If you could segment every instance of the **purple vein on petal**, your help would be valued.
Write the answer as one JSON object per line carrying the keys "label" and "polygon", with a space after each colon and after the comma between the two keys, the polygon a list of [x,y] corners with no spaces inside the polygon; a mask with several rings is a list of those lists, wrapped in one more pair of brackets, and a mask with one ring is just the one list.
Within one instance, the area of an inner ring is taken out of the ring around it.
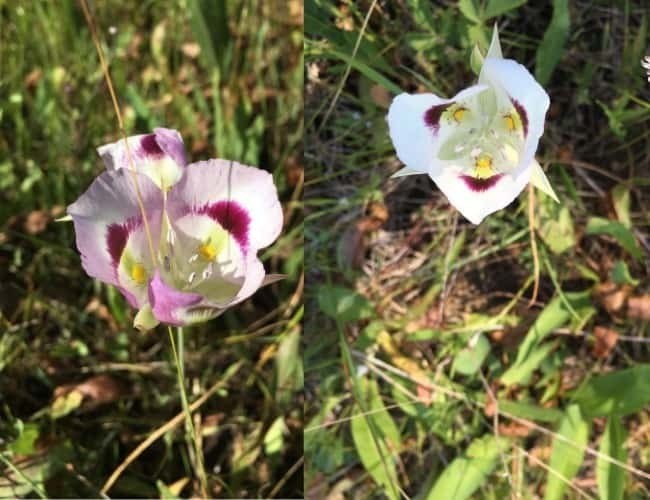
{"label": "purple vein on petal", "polygon": [[460,177],[465,183],[470,190],[474,192],[485,192],[491,188],[502,178],[503,174],[498,174],[492,176],[488,178],[482,179],[477,178],[467,175],[461,175]]}
{"label": "purple vein on petal", "polygon": [[524,107],[515,99],[511,98],[511,101],[517,112],[521,120],[524,133],[524,137],[527,137],[528,129],[528,119],[526,111]]}
{"label": "purple vein on petal", "polygon": [[209,203],[201,207],[193,209],[195,213],[209,216],[231,234],[243,249],[246,249],[248,245],[248,235],[250,223],[250,217],[247,211],[243,207],[232,201],[219,201],[215,203]]}
{"label": "purple vein on petal", "polygon": [[447,108],[454,103],[447,103],[445,104],[437,105],[430,108],[425,112],[424,117],[425,124],[433,131],[434,135],[438,133],[440,125],[440,119],[442,114]]}
{"label": "purple vein on petal", "polygon": [[116,223],[110,224],[107,228],[106,239],[108,252],[111,257],[112,262],[115,267],[118,265],[127,242],[129,234],[132,232],[142,224],[141,217],[130,217],[125,223],[121,224]]}

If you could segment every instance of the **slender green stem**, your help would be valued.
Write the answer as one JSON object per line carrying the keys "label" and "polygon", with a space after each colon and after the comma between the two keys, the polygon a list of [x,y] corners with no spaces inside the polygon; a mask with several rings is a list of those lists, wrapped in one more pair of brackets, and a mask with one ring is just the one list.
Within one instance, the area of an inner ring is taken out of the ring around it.
{"label": "slender green stem", "polygon": [[[193,444],[198,477],[201,485],[202,495],[207,498],[207,478],[204,465],[202,448],[200,444],[200,440],[196,432],[189,407],[185,383],[184,360],[184,335],[182,326],[177,328],[177,337],[175,342],[172,328],[168,325],[168,331],[176,368],[183,410],[185,414],[186,426],[186,436]],[[191,452],[191,443],[188,443]]]}

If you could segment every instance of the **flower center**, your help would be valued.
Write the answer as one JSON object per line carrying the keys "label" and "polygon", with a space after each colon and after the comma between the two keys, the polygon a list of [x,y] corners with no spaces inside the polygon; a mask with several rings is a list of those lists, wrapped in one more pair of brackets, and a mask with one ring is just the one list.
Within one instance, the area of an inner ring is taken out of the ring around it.
{"label": "flower center", "polygon": [[489,154],[485,153],[480,153],[477,157],[475,161],[475,177],[478,179],[486,179],[492,177],[495,173],[492,167],[492,158]]}

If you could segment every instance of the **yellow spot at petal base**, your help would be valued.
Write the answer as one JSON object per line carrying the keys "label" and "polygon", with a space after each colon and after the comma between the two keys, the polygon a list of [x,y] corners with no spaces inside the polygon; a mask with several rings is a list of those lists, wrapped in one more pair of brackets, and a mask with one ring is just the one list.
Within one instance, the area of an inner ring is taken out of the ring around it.
{"label": "yellow spot at petal base", "polygon": [[140,285],[145,283],[147,278],[147,274],[145,268],[139,263],[135,263],[132,267],[130,273],[131,277],[136,283]]}
{"label": "yellow spot at petal base", "polygon": [[468,110],[466,109],[468,108],[460,107],[453,111],[452,115],[455,121],[460,123],[463,119]]}
{"label": "yellow spot at petal base", "polygon": [[514,117],[510,114],[506,114],[504,117],[504,121],[506,128],[510,131],[515,131],[516,129],[516,123]]}
{"label": "yellow spot at petal base", "polygon": [[485,154],[481,154],[476,158],[475,165],[475,177],[479,179],[486,179],[491,177],[495,174],[492,168],[492,159],[489,155]]}

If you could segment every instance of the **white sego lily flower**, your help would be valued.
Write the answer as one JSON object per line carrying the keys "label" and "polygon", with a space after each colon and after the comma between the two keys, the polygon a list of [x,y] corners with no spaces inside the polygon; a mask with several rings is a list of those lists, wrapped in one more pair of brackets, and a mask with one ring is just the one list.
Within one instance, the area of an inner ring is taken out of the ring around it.
{"label": "white sego lily flower", "polygon": [[393,100],[388,113],[389,132],[398,157],[406,166],[392,177],[419,174],[428,174],[453,205],[472,223],[478,224],[488,215],[509,205],[530,181],[558,201],[543,171],[534,157],[544,126],[545,116],[550,103],[549,96],[523,65],[509,59],[503,59],[497,30],[495,26],[491,45],[481,67],[478,83],[462,91],[450,99],[444,99],[432,94],[400,94]]}

